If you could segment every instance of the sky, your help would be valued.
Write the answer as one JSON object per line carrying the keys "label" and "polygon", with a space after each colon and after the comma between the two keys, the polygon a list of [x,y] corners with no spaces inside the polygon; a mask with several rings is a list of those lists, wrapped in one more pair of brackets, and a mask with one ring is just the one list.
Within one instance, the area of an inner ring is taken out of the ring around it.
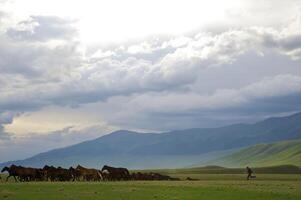
{"label": "sky", "polygon": [[246,0],[174,1],[117,0],[103,1],[81,0],[76,1],[58,0],[0,0],[0,162],[25,158],[38,153],[92,139],[119,129],[125,129],[146,132],[161,132],[170,130],[203,127],[215,127],[238,123],[251,123],[275,116],[283,116],[301,111],[301,0],[264,0],[260,1]]}

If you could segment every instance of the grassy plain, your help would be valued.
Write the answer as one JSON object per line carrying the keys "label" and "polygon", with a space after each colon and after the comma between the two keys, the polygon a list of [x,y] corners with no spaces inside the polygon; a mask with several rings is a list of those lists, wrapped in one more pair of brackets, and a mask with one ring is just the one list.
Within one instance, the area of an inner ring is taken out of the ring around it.
{"label": "grassy plain", "polygon": [[[217,174],[171,173],[171,175],[184,179],[179,181],[132,181],[110,182],[40,182],[14,183],[12,178],[9,182],[4,182],[3,176],[0,185],[0,199],[13,200],[21,199],[24,200],[55,200],[59,199],[68,200],[93,200],[99,199],[108,200],[148,200],[152,199],[159,200],[163,199],[170,200],[198,200],[202,199],[207,200],[250,200],[267,200],[271,199],[276,200],[297,200],[301,199],[301,174],[258,174],[255,180],[245,181],[245,174]],[[198,181],[187,181],[183,180],[188,176],[192,178],[198,178]]]}

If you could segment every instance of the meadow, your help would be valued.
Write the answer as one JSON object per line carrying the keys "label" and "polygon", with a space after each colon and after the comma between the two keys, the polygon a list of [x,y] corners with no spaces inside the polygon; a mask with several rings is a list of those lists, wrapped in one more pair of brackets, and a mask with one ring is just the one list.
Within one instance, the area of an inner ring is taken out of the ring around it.
{"label": "meadow", "polygon": [[[9,182],[4,182],[4,174],[0,184],[0,199],[12,200],[17,199],[28,200],[47,199],[51,200],[60,199],[72,200],[83,199],[87,200],[91,199],[118,200],[147,200],[154,199],[158,200],[162,199],[171,200],[192,200],[196,199],[217,200],[241,200],[245,199],[260,200],[267,200],[271,199],[276,200],[288,200],[301,199],[301,174],[257,174],[257,178],[249,181],[245,180],[246,174],[211,174],[189,173],[187,171],[184,173],[179,173],[172,172],[170,175],[181,178],[181,181],[133,181],[99,182],[36,182],[14,183],[12,178]],[[188,181],[184,179],[188,177],[200,179],[196,181]]]}

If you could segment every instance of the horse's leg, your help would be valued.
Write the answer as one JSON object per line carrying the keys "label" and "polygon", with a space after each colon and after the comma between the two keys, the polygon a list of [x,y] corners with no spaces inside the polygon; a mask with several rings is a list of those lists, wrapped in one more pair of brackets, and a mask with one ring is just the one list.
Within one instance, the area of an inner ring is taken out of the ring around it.
{"label": "horse's leg", "polygon": [[15,180],[15,182],[18,182],[15,176],[13,176]]}
{"label": "horse's leg", "polygon": [[6,182],[7,182],[10,176],[11,178],[11,176],[10,174],[8,177],[7,175]]}

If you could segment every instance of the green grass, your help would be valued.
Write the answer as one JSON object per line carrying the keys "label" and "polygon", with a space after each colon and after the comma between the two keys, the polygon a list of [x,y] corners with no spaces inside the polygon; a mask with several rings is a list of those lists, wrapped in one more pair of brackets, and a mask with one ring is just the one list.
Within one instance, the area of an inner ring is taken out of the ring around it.
{"label": "green grass", "polygon": [[16,183],[12,181],[0,183],[0,199],[13,200],[21,199],[24,200],[36,200],[40,199],[51,200],[61,199],[72,200],[83,199],[87,200],[91,199],[118,200],[146,200],[155,199],[159,200],[163,199],[170,200],[176,199],[181,200],[197,200],[201,199],[210,200],[246,200],[250,199],[255,200],[267,200],[271,199],[276,200],[293,200],[301,199],[301,174],[260,174],[256,180],[246,181],[245,174],[177,174],[178,177],[184,177],[189,176],[193,178],[201,178],[201,181],[140,181],[106,182],[54,182],[56,183],[46,182]]}
{"label": "green grass", "polygon": [[219,159],[209,162],[209,164],[224,166],[231,167],[241,167],[249,165],[253,166],[258,166],[263,167],[263,166],[286,165],[292,165],[301,166],[301,140],[292,140],[290,141],[283,141],[274,143],[266,144],[259,144],[245,148]]}

